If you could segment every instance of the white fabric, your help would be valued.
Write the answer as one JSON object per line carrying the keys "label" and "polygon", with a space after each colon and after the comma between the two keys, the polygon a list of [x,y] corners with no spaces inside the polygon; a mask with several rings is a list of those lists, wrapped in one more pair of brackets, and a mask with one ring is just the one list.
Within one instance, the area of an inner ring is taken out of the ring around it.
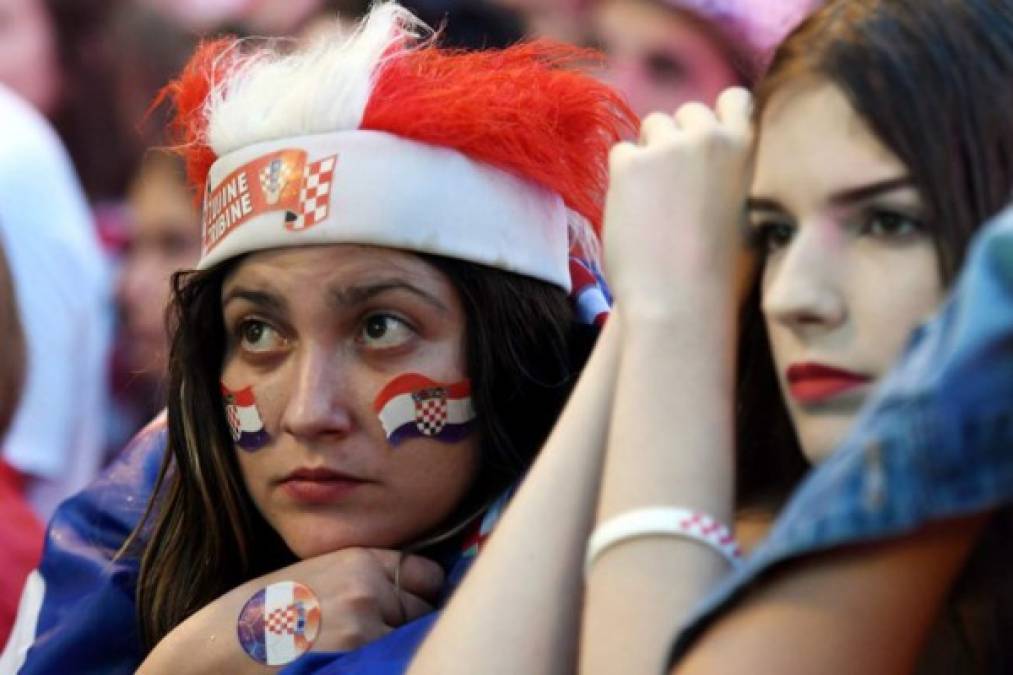
{"label": "white fabric", "polygon": [[33,570],[27,578],[20,600],[16,620],[5,647],[0,655],[0,674],[4,675],[16,673],[26,660],[27,652],[34,642],[36,634],[37,623],[45,593],[45,582],[38,570]]}
{"label": "white fabric", "polygon": [[219,157],[252,144],[282,138],[359,128],[369,98],[385,55],[422,35],[426,29],[409,11],[393,3],[376,4],[353,35],[346,36],[327,30],[310,43],[293,52],[277,49],[254,55],[242,54],[242,42],[220,58],[238,65],[223,81],[215,82],[204,110],[208,120],[207,143]]}
{"label": "white fabric", "polygon": [[[416,422],[416,403],[412,393],[404,393],[391,398],[378,413],[381,424],[388,437],[392,435],[397,429],[408,423]],[[476,415],[471,397],[457,398],[448,398],[446,400],[446,413],[445,424],[460,425],[475,419]]]}
{"label": "white fabric", "polygon": [[[570,290],[567,209],[559,196],[532,182],[472,160],[458,152],[374,131],[347,131],[266,142],[251,146],[217,159],[208,175],[212,193],[237,169],[272,152],[293,149],[306,150],[309,163],[337,154],[327,216],[315,225],[297,230],[285,229],[280,210],[257,215],[234,228],[207,252],[208,238],[199,267],[205,269],[227,259],[251,251],[290,246],[338,243],[367,244],[436,254],[470,261],[537,278]],[[258,175],[249,175],[244,179],[250,190],[260,190]]]}
{"label": "white fabric", "polygon": [[27,344],[28,360],[23,396],[8,434],[0,443],[6,460],[20,471],[41,479],[32,485],[27,496],[40,517],[47,521],[58,502],[85,486],[98,470],[103,450],[103,424],[107,398],[106,366],[111,335],[110,276],[87,205],[66,152],[46,120],[8,90],[0,86],[0,240],[10,264]]}
{"label": "white fabric", "polygon": [[608,549],[618,544],[632,539],[653,536],[667,536],[685,538],[704,544],[725,558],[734,569],[741,564],[739,549],[728,528],[706,514],[679,507],[651,507],[626,512],[607,520],[596,528],[589,539],[585,559],[584,572],[586,577],[597,559]]}

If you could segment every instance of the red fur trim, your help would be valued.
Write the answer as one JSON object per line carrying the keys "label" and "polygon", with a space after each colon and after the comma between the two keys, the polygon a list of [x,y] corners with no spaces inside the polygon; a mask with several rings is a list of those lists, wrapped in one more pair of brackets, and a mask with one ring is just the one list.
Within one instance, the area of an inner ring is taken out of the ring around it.
{"label": "red fur trim", "polygon": [[171,100],[176,113],[170,124],[170,139],[176,144],[174,148],[186,161],[187,178],[195,193],[195,200],[199,209],[203,201],[208,173],[217,156],[208,145],[206,135],[208,122],[205,109],[205,103],[212,86],[226,77],[235,59],[230,59],[225,56],[229,49],[235,50],[235,41],[229,37],[202,42],[177,79],[173,80],[160,91],[152,105],[153,109],[167,98]]}
{"label": "red fur trim", "polygon": [[457,150],[470,157],[534,181],[562,196],[568,207],[586,217],[599,233],[607,179],[607,157],[610,147],[622,137],[632,135],[639,122],[618,93],[577,69],[599,59],[596,52],[542,40],[493,51],[453,52],[430,46],[392,56],[382,65],[364,115],[362,127]]}

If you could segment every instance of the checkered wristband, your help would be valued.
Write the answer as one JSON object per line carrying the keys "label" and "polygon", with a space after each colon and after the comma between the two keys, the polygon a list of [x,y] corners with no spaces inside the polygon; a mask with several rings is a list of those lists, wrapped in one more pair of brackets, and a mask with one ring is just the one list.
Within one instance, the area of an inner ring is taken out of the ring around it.
{"label": "checkered wristband", "polygon": [[720,554],[736,569],[741,563],[742,555],[735,539],[728,527],[705,513],[677,507],[657,507],[634,510],[609,519],[597,527],[589,538],[585,560],[585,577],[589,574],[591,567],[604,551],[627,540],[650,536],[672,536],[690,539],[706,545]]}

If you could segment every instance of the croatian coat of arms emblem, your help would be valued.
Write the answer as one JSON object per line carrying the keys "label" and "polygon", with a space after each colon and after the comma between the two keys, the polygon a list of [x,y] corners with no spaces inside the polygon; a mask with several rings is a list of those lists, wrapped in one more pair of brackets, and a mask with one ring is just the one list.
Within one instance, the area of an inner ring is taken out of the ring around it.
{"label": "croatian coat of arms emblem", "polygon": [[441,432],[446,423],[448,415],[448,407],[446,390],[440,386],[417,391],[412,394],[415,406],[415,423],[419,432],[426,436],[433,436]]}

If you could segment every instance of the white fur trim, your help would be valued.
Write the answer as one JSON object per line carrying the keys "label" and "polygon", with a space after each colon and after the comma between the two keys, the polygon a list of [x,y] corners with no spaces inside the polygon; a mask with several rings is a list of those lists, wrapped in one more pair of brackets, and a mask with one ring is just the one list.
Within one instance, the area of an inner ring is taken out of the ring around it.
{"label": "white fur trim", "polygon": [[392,3],[376,6],[352,34],[344,35],[337,24],[333,30],[325,31],[307,47],[283,54],[281,41],[270,42],[267,49],[257,49],[243,55],[244,41],[239,41],[219,58],[236,61],[237,65],[224,81],[214,82],[204,110],[208,121],[207,142],[218,157],[255,143],[296,136],[355,129],[359,127],[377,74],[382,67],[384,55],[392,51],[399,52],[429,30],[407,10]]}
{"label": "white fur trim", "polygon": [[[252,145],[218,159],[211,168],[208,181],[210,199],[205,201],[204,247],[198,268],[205,269],[229,258],[252,251],[292,246],[343,243],[367,244],[435,254],[470,261],[541,279],[570,291],[568,214],[560,196],[534,183],[473,160],[453,150],[417,142],[382,132],[359,130],[299,137]],[[257,204],[265,201],[257,168],[260,159],[281,151],[306,152],[306,165],[336,156],[320,221],[306,226],[286,227],[285,210]],[[238,177],[239,188],[222,200],[221,191]]]}
{"label": "white fur trim", "polygon": [[38,570],[33,570],[27,578],[21,597],[15,622],[5,647],[0,655],[0,673],[7,674],[12,674],[17,672],[25,662],[29,648],[33,645],[36,637],[37,624],[45,594],[45,582]]}

